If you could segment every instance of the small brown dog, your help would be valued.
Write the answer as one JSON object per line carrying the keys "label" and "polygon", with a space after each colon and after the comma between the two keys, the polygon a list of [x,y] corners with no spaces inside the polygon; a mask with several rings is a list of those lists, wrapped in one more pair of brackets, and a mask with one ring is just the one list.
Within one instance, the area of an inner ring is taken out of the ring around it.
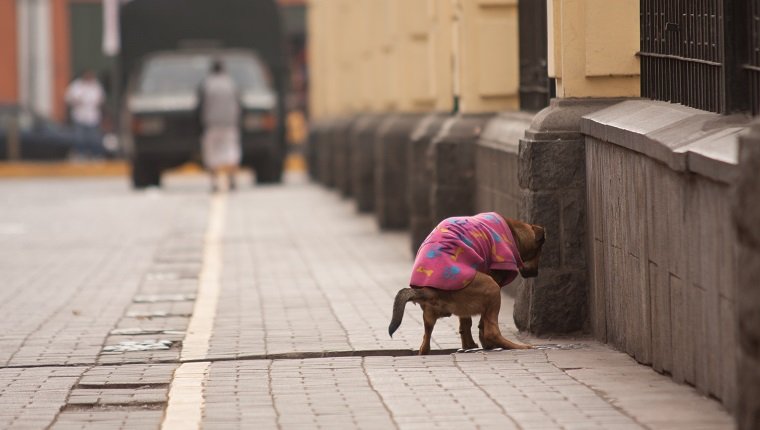
{"label": "small brown dog", "polygon": [[466,350],[478,347],[471,334],[472,316],[481,315],[479,326],[479,338],[483,348],[528,349],[532,346],[515,343],[503,337],[498,324],[498,317],[501,301],[500,289],[511,282],[519,272],[524,278],[538,276],[538,267],[542,247],[545,241],[544,227],[502,217],[494,212],[470,217],[455,217],[444,220],[430,234],[418,251],[409,288],[400,289],[395,298],[389,332],[391,337],[401,324],[406,303],[411,301],[423,307],[424,335],[419,351],[420,356],[429,353],[431,334],[437,319],[454,315],[459,317],[462,348]]}

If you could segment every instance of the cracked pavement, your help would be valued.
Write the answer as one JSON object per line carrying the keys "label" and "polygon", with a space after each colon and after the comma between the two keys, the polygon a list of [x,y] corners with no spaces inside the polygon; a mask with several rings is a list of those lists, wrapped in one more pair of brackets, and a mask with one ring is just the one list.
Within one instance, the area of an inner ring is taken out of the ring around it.
{"label": "cracked pavement", "polygon": [[205,178],[198,176],[171,176],[161,191],[132,192],[121,179],[33,179],[0,181],[0,411],[0,428],[101,428],[170,428],[173,421],[185,428],[363,428],[672,429],[733,429],[732,419],[720,404],[606,346],[588,339],[534,339],[518,335],[511,319],[511,298],[504,296],[500,323],[507,336],[547,347],[534,350],[450,354],[460,345],[454,318],[440,320],[434,331],[432,348],[439,355],[413,356],[423,334],[420,309],[409,304],[402,326],[392,340],[387,333],[393,296],[406,284],[411,263],[406,233],[380,232],[371,216],[356,214],[353,204],[293,173],[283,186],[247,188],[225,196],[223,228],[219,233],[218,291],[212,309],[201,309],[208,320],[207,347],[183,363],[182,348],[193,316],[197,318],[201,275],[209,263],[207,230],[212,216]]}

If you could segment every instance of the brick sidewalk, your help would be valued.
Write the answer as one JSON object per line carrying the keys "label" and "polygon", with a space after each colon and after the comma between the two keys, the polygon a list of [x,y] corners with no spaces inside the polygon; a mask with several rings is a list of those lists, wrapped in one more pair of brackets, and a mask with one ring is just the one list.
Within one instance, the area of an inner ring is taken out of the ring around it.
{"label": "brick sidewalk", "polygon": [[[197,287],[197,280],[161,280],[159,274],[177,270],[178,263],[196,278],[198,267],[188,267],[188,262],[172,262],[166,258],[186,255],[194,236],[196,249],[202,246],[202,234],[206,226],[208,195],[200,191],[205,183],[198,178],[179,182],[167,192],[131,192],[125,179],[90,179],[63,179],[0,180],[0,334],[0,428],[27,429],[45,428],[55,421],[55,427],[144,428],[156,427],[160,423],[167,390],[175,364],[171,364],[163,386],[147,386],[162,400],[158,410],[145,410],[147,404],[143,381],[131,372],[155,372],[143,364],[140,369],[123,367],[108,379],[117,385],[96,384],[94,378],[109,367],[97,367],[98,362],[148,361],[159,353],[176,355],[179,349],[125,354],[103,354],[104,345],[123,340],[139,340],[150,336],[113,336],[112,330],[140,326],[147,327],[168,324],[185,326],[186,322],[165,318],[129,317],[136,312],[149,316],[166,303],[134,303],[135,298],[170,283],[184,282],[192,293]],[[187,303],[177,303],[169,310],[190,317]]]}
{"label": "brick sidewalk", "polygon": [[[296,176],[286,186],[246,189],[227,197],[226,224],[222,238],[221,288],[208,353],[208,374],[198,374],[204,404],[201,417],[204,428],[517,428],[530,429],[647,428],[732,429],[732,420],[719,404],[605,346],[588,340],[523,339],[547,349],[409,357],[422,338],[421,311],[411,304],[394,340],[387,333],[393,295],[406,284],[411,261],[405,233],[379,233],[371,216],[357,216],[351,203]],[[0,428],[158,428],[164,415],[173,372],[179,365],[181,341],[191,316],[203,254],[203,235],[208,219],[208,194],[204,178],[172,179],[162,193],[132,193],[118,180],[0,182],[0,241],[0,277],[7,280],[2,291],[0,353]],[[174,340],[170,349],[126,352],[103,352],[105,346],[148,338]],[[433,334],[433,350],[456,348],[460,345],[454,318],[440,320]],[[503,298],[502,330],[517,339],[511,319],[511,299]],[[340,355],[332,358],[308,358],[327,354]]]}
{"label": "brick sidewalk", "polygon": [[[691,387],[678,385],[622,354],[590,340],[562,341],[556,349],[496,352],[419,357],[378,356],[281,360],[243,360],[212,363],[206,382],[204,424],[209,428],[501,428],[546,429],[681,428],[720,429],[732,427],[731,419],[717,402],[699,396]],[[405,233],[379,233],[372,217],[356,215],[352,203],[322,189],[298,181],[285,188],[267,188],[231,196],[225,238],[223,287],[209,357],[224,358],[287,352],[350,351],[357,353],[417,348],[423,332],[420,309],[410,304],[403,323],[393,340],[386,334],[394,294],[407,283],[411,258]],[[460,347],[455,318],[440,320],[433,334],[433,350]],[[502,330],[517,338],[511,316],[511,300],[505,297],[501,320]],[[543,339],[523,339],[538,344],[557,343]]]}

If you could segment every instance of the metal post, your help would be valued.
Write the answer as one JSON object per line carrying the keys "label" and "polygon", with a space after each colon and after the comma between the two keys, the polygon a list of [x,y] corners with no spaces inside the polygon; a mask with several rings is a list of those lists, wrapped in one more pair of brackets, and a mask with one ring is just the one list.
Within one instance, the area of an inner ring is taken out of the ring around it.
{"label": "metal post", "polygon": [[119,56],[114,54],[111,58],[110,86],[111,92],[111,124],[112,128],[111,132],[118,136],[120,135],[120,90],[120,79]]}
{"label": "metal post", "polygon": [[19,124],[18,117],[13,116],[9,122],[9,126],[7,132],[7,159],[12,162],[21,158]]}

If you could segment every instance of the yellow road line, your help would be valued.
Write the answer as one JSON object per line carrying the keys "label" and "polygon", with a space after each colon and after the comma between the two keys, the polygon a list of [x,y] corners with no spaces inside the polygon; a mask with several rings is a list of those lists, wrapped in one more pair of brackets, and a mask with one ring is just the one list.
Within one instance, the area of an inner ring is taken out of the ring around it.
{"label": "yellow road line", "polygon": [[207,375],[210,363],[206,362],[182,363],[175,371],[169,392],[167,409],[161,426],[162,430],[185,430],[201,428],[204,404],[203,393],[203,385]]}
{"label": "yellow road line", "polygon": [[[227,201],[227,193],[217,193],[212,196],[209,221],[204,239],[204,252],[203,263],[199,279],[199,285],[193,312],[184,340],[180,357],[181,361],[203,359],[207,357],[209,343],[213,330],[219,295],[222,266],[222,237],[224,232]],[[200,428],[204,405],[203,400],[203,385],[208,372],[209,362],[182,363],[175,372],[169,391],[169,401],[162,425],[163,430]]]}
{"label": "yellow road line", "polygon": [[203,264],[199,278],[199,285],[193,312],[182,347],[181,361],[206,358],[208,350],[210,337],[212,333],[219,295],[222,264],[222,248],[221,239],[224,229],[227,197],[226,193],[217,193],[212,196],[209,224],[205,236]]}

